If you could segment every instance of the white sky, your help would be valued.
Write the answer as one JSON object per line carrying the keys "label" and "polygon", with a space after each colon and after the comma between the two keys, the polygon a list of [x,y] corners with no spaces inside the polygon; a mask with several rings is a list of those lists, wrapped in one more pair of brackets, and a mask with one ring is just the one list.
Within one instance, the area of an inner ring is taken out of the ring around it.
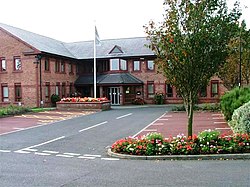
{"label": "white sky", "polygon": [[[145,36],[143,25],[147,24],[151,19],[157,22],[162,21],[163,17],[163,0],[0,0],[0,22],[17,27],[65,42],[69,42],[89,40],[93,40],[93,29],[94,21],[95,19],[100,39],[123,38],[130,37]],[[243,19],[245,19],[247,23],[247,27],[250,28],[250,0],[239,0],[241,4],[246,6],[249,8],[243,8]],[[236,0],[229,0],[229,5]]]}

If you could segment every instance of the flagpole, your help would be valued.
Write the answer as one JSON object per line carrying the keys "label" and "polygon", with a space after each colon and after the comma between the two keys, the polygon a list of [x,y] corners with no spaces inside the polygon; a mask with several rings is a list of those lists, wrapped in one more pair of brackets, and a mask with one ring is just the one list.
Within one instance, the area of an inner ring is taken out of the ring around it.
{"label": "flagpole", "polygon": [[94,23],[94,69],[93,67],[94,71],[93,69],[94,73],[94,98],[96,98],[96,27]]}

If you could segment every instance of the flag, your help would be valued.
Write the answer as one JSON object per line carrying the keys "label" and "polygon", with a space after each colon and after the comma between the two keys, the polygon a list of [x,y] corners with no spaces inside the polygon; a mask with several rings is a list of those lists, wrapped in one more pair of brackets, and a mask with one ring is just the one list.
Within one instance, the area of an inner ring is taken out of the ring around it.
{"label": "flag", "polygon": [[101,41],[100,43],[100,39],[96,26],[95,27],[95,43],[96,45],[100,45]]}

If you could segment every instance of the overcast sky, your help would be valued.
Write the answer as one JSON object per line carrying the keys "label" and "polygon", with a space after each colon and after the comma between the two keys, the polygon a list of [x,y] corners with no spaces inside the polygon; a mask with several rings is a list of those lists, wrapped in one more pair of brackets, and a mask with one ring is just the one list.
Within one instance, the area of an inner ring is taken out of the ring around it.
{"label": "overcast sky", "polygon": [[[93,40],[93,30],[94,20],[96,20],[97,29],[100,37],[100,39],[123,38],[130,37],[145,36],[143,25],[147,24],[151,19],[157,22],[161,21],[163,17],[163,0],[1,0],[0,5],[0,22],[17,27],[43,35],[66,42],[71,42],[89,40]],[[248,29],[250,26],[250,0],[240,0],[241,4],[246,6],[249,8],[243,8],[243,17],[247,22]],[[236,0],[229,0],[229,5]]]}

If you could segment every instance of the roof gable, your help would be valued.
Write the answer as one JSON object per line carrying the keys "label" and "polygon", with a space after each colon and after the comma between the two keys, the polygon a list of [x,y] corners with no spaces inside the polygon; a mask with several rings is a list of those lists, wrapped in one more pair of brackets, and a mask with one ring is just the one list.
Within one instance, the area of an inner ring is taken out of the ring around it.
{"label": "roof gable", "polygon": [[119,53],[123,53],[123,52],[120,46],[116,45],[115,45],[111,51],[110,50],[109,54],[114,54],[112,53],[118,54]]}

